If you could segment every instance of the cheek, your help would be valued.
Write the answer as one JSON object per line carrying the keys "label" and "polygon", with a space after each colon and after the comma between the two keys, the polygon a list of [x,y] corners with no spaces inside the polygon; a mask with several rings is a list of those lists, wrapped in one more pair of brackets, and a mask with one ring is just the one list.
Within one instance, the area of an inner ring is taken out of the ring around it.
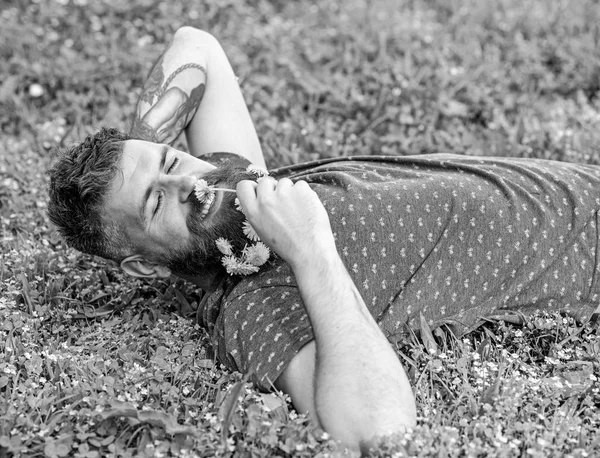
{"label": "cheek", "polygon": [[148,237],[149,247],[151,249],[153,243],[155,248],[162,248],[168,251],[168,250],[177,249],[186,244],[190,237],[190,232],[188,229],[186,222],[186,216],[180,211],[173,211],[164,214],[158,230],[153,233],[152,237]]}
{"label": "cheek", "polygon": [[180,245],[181,242],[189,237],[190,232],[187,225],[186,217],[180,213],[175,214],[177,215],[172,215],[166,222],[165,232],[166,242],[170,244]]}

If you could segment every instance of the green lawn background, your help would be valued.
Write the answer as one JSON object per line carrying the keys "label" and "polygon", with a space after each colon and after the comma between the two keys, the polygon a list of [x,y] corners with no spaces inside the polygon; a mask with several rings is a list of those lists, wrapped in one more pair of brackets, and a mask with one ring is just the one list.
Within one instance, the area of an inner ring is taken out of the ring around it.
{"label": "green lawn background", "polygon": [[[594,0],[482,0],[174,1],[4,0],[0,5],[0,306],[0,456],[340,456],[344,452],[317,428],[285,406],[268,412],[252,387],[214,363],[205,333],[191,320],[199,293],[183,283],[141,282],[125,278],[116,267],[65,248],[46,218],[46,171],[57,148],[67,147],[104,124],[127,129],[140,86],[152,63],[179,26],[192,25],[214,33],[227,51],[241,84],[270,167],[323,157],[358,154],[416,154],[434,152],[547,158],[600,164],[600,4]],[[391,438],[373,453],[380,456],[600,456],[600,345],[596,324],[580,325],[563,316],[538,316],[522,327],[492,324],[460,341],[441,331],[408,340],[397,348],[416,390],[420,426],[404,437]]]}

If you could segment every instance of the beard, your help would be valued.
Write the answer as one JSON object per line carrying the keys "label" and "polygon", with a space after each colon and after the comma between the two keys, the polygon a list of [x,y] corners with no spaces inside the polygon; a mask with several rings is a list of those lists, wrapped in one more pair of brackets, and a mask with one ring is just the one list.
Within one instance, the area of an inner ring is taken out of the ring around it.
{"label": "beard", "polygon": [[[162,263],[171,269],[175,274],[192,276],[200,274],[213,275],[225,270],[221,262],[222,253],[218,249],[215,242],[220,237],[229,240],[235,250],[242,250],[248,241],[243,232],[242,227],[245,218],[244,214],[235,208],[236,193],[223,192],[221,204],[218,210],[212,216],[210,223],[206,223],[200,216],[202,209],[202,204],[195,196],[190,198],[191,209],[186,221],[191,237],[191,241],[187,246],[163,256]],[[257,177],[253,174],[245,171],[245,168],[225,164],[202,177],[208,184],[231,189],[235,189],[238,182],[247,179],[255,181]]]}

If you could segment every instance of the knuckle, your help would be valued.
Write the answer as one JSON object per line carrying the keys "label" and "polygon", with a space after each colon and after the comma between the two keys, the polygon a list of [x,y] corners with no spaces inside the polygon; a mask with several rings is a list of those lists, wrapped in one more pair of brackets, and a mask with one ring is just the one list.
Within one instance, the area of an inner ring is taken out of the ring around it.
{"label": "knuckle", "polygon": [[273,183],[277,181],[276,179],[270,176],[263,176],[265,177],[260,177],[257,181],[259,184],[264,183]]}

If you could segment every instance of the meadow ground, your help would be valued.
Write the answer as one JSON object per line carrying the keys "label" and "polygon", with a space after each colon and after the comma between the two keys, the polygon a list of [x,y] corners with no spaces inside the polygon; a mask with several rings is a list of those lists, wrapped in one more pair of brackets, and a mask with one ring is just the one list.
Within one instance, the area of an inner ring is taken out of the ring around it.
{"label": "meadow ground", "polygon": [[[596,0],[386,0],[269,0],[139,0],[134,2],[77,0],[4,0],[0,7],[0,241],[0,456],[83,457],[112,456],[342,456],[342,449],[287,405],[267,412],[252,386],[240,383],[241,375],[229,373],[214,362],[205,332],[192,321],[199,293],[183,283],[135,281],[124,277],[115,266],[65,248],[46,218],[46,171],[57,147],[68,146],[103,124],[127,128],[140,85],[152,62],[179,25],[195,25],[219,37],[239,77],[270,167],[321,157],[356,154],[410,154],[445,151],[465,154],[537,157],[579,162],[600,163],[600,6]],[[459,340],[443,330],[408,339],[397,349],[415,388],[419,412],[419,427],[402,437],[389,438],[374,456],[600,457],[600,343],[597,323],[576,324],[567,317],[540,314],[522,326],[492,323]]]}

